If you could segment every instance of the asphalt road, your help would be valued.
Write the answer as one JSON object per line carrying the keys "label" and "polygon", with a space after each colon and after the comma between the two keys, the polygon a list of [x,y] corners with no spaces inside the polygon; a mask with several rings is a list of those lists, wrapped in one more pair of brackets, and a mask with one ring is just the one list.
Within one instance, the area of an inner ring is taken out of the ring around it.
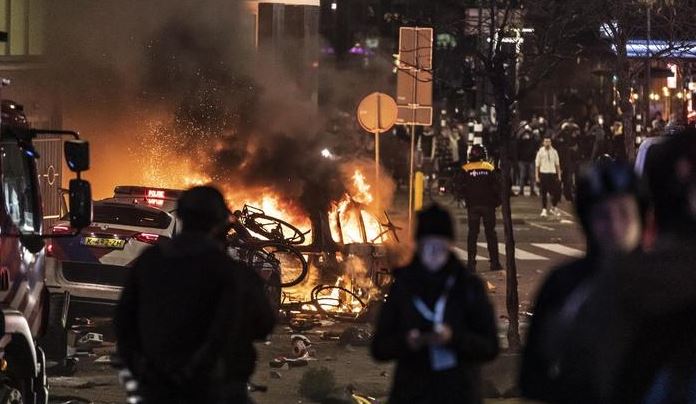
{"label": "asphalt road", "polygon": [[[260,357],[254,382],[269,386],[269,393],[254,393],[254,399],[259,403],[298,403],[304,401],[297,391],[300,378],[306,369],[312,367],[326,367],[334,371],[338,386],[353,385],[360,391],[375,397],[383,397],[387,394],[391,373],[391,365],[373,363],[365,347],[341,347],[334,341],[322,341],[319,337],[319,329],[307,334],[314,344],[316,351],[316,360],[309,363],[308,368],[280,369],[276,375],[267,362],[278,356],[291,354],[290,330],[279,326],[269,343],[258,345]],[[539,198],[517,197],[513,199],[513,216],[519,284],[520,312],[529,311],[537,288],[550,269],[582,253],[584,246],[583,238],[567,201],[559,206],[563,212],[561,217],[541,218]],[[103,362],[112,348],[104,347],[95,354],[83,358],[76,374],[71,377],[51,377],[53,403],[64,403],[71,399],[78,399],[72,402],[121,403],[125,401],[123,390],[118,384],[116,374],[109,364]],[[487,253],[484,234],[481,228],[478,250],[480,276],[490,284],[489,292],[498,314],[501,340],[504,344],[506,322],[505,297],[505,272],[488,272]],[[445,197],[437,197],[437,201],[450,209],[456,220],[457,234],[456,253],[466,259],[466,212]],[[396,224],[406,228],[406,199],[399,193],[390,212]],[[521,400],[488,400],[487,404],[499,403],[522,404]],[[501,222],[499,218],[497,230],[500,243],[504,241]],[[408,235],[403,230],[402,239]]]}

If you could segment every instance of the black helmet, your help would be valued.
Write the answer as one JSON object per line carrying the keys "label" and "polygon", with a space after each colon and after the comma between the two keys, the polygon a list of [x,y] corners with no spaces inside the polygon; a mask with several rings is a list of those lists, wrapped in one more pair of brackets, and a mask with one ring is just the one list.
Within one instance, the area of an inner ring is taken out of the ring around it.
{"label": "black helmet", "polygon": [[649,197],[645,186],[635,173],[631,166],[605,158],[599,159],[596,163],[584,167],[577,181],[576,210],[579,218],[587,234],[589,234],[589,213],[594,206],[611,197],[628,194],[636,197],[640,209],[641,219],[644,219],[649,203]]}
{"label": "black helmet", "polygon": [[230,212],[226,204],[223,195],[216,188],[209,186],[197,186],[183,192],[177,202],[177,214],[182,221],[184,229],[188,231],[201,231],[206,232],[211,230],[220,224],[228,221]]}
{"label": "black helmet", "polygon": [[477,162],[482,161],[487,159],[487,152],[484,146],[480,145],[481,144],[477,144],[472,146],[469,152],[468,160],[471,162]]}

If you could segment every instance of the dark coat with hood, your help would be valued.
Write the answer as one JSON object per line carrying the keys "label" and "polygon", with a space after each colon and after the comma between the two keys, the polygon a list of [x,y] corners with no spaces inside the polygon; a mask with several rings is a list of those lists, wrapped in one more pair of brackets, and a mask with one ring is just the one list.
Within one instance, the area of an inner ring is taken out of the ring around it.
{"label": "dark coat with hood", "polygon": [[572,360],[565,349],[566,339],[573,326],[572,306],[583,299],[594,276],[598,271],[599,261],[593,254],[563,265],[551,271],[540,289],[535,303],[525,346],[523,352],[519,383],[522,394],[525,398],[554,403],[593,403],[593,392],[584,385],[585,375],[576,371],[575,364],[579,352],[572,352]]}
{"label": "dark coat with hood", "polygon": [[[396,360],[397,364],[389,404],[417,404],[482,403],[480,369],[481,364],[495,358],[499,350],[494,312],[482,282],[477,276],[464,268],[452,255],[448,262],[439,272],[432,273],[423,268],[417,256],[409,266],[395,271],[396,277],[380,314],[371,348],[373,356],[380,361]],[[433,324],[422,317],[414,305],[414,297],[420,297],[427,306],[432,308],[441,295],[450,276],[454,276],[455,281],[450,291],[443,321],[453,329],[453,338],[449,346],[456,354],[458,366],[446,371],[435,371],[431,369],[429,349],[424,348],[414,352],[407,345],[407,333],[415,328],[423,332],[432,332]]]}
{"label": "dark coat with hood", "polygon": [[596,286],[577,318],[573,332],[576,337],[566,346],[569,351],[576,350],[578,346],[591,346],[591,354],[583,362],[585,375],[599,395],[597,402],[608,403],[683,403],[696,401],[696,326],[692,318],[696,308],[696,248],[696,239],[692,236],[679,239],[661,240],[650,253],[638,253],[607,263],[607,270],[600,271],[595,282]]}
{"label": "dark coat with hood", "polygon": [[[115,316],[115,329],[118,342],[118,353],[149,393],[166,401],[166,397],[194,397],[204,403],[206,397],[246,395],[246,383],[254,368],[256,355],[252,342],[264,338],[271,332],[274,322],[274,315],[264,294],[262,281],[252,270],[232,260],[219,243],[204,235],[185,232],[172,240],[148,249],[136,260],[125,285]],[[195,382],[183,387],[179,381],[184,378],[181,369],[188,369],[194,374]],[[205,367],[212,364],[223,367],[220,380],[211,380],[212,370]],[[229,388],[238,391],[224,392]]]}

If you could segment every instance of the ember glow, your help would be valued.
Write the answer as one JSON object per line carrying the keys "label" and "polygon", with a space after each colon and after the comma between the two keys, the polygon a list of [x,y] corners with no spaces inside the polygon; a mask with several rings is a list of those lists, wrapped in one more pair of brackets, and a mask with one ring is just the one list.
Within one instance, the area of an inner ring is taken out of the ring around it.
{"label": "ember glow", "polygon": [[[145,167],[142,184],[164,188],[183,189],[198,185],[212,184],[218,187],[225,196],[230,209],[242,211],[246,205],[262,211],[265,215],[285,221],[305,233],[305,245],[311,245],[313,240],[313,226],[310,216],[319,212],[307,212],[295,195],[286,192],[273,185],[250,185],[262,181],[248,182],[229,171],[219,173],[211,168],[219,166],[208,161],[206,151],[216,146],[216,139],[201,140],[201,145],[183,155],[175,137],[164,134],[165,140],[172,143],[169,150],[162,145],[162,133],[153,129],[151,141],[145,142],[141,151],[141,165]],[[376,201],[388,206],[393,185],[375,184],[367,173],[373,173],[374,165],[371,161],[357,160],[353,161],[335,161],[340,167],[340,180],[345,192],[332,203],[325,215],[328,219],[332,239],[340,246],[356,245],[360,248],[388,243],[391,239],[382,222],[383,215]],[[324,311],[336,314],[358,315],[363,309],[365,303],[378,294],[378,290],[373,283],[371,276],[374,266],[364,257],[348,252],[336,252],[334,259],[341,275],[330,280],[323,277],[319,268],[310,262],[308,275],[304,282],[294,287],[283,289],[285,302],[306,302],[312,299],[312,291],[319,285],[326,285],[317,297],[319,308]],[[294,272],[295,261],[285,261],[279,256],[286,271]],[[257,150],[247,150],[247,158],[253,158]],[[310,304],[303,306],[303,310],[314,311]],[[244,171],[243,165],[239,168]]]}

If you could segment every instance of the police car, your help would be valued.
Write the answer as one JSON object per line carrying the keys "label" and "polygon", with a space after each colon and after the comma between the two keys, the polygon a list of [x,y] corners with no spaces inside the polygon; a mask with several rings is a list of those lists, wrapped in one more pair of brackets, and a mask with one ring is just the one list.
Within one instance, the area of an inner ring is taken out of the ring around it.
{"label": "police car", "polygon": [[[52,239],[47,247],[47,285],[52,293],[68,293],[70,297],[69,305],[72,316],[110,315],[115,306],[131,265],[145,249],[166,239],[170,239],[181,229],[181,223],[175,214],[176,202],[182,191],[167,189],[153,189],[135,186],[120,186],[115,189],[114,197],[94,202],[93,209],[93,222],[76,237]],[[68,221],[61,221],[52,227],[52,232],[58,234],[72,232]]]}

